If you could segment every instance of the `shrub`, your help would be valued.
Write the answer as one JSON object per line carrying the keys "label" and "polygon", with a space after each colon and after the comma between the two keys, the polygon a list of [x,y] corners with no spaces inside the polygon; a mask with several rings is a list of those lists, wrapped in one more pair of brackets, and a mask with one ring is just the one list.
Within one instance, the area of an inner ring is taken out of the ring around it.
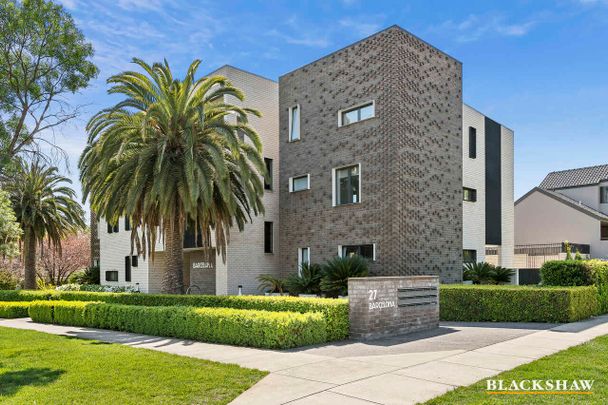
{"label": "shrub", "polygon": [[321,290],[327,293],[328,296],[346,296],[348,293],[348,278],[357,277],[364,277],[368,275],[368,264],[367,260],[357,255],[345,257],[337,256],[327,261],[323,267],[323,276],[321,282]]}
{"label": "shrub", "polygon": [[64,284],[55,288],[58,291],[77,291],[100,292],[113,292],[117,293],[122,292],[132,292],[130,293],[138,292],[134,287],[130,286],[113,286],[94,284],[78,284],[73,283],[69,284]]}
{"label": "shrub", "polygon": [[262,274],[257,277],[259,283],[258,288],[259,291],[267,293],[283,293],[286,289],[285,281],[272,275],[266,274]]}
{"label": "shrub", "polygon": [[28,302],[0,302],[0,318],[17,318],[28,317],[28,310],[30,303]]}
{"label": "shrub", "polygon": [[277,312],[296,312],[300,313],[319,312],[325,317],[327,330],[327,340],[345,340],[349,334],[349,308],[348,301],[343,299],[309,298],[288,297],[238,296],[188,295],[148,294],[108,293],[57,291],[29,291],[0,291],[0,301],[29,301],[49,299],[71,301],[96,301],[129,305],[158,306],[165,306],[222,307],[227,308],[261,310]]}
{"label": "shrub", "polygon": [[326,338],[326,325],[322,314],[312,313],[275,312],[221,308],[198,308],[177,306],[173,307],[152,307],[86,302],[47,301],[41,304],[37,302],[32,303],[30,312],[33,320],[37,322],[47,322],[50,316],[53,323],[109,329],[153,335],[191,339],[200,341],[266,348],[283,349],[324,342]]}
{"label": "shrub", "polygon": [[17,286],[18,282],[17,278],[12,274],[9,272],[4,270],[0,270],[0,290],[15,290]]}
{"label": "shrub", "polygon": [[593,276],[593,280],[598,290],[598,297],[600,308],[600,313],[608,313],[608,261],[596,260],[590,260],[585,262],[592,272]]}
{"label": "shrub", "polygon": [[86,284],[100,285],[100,270],[99,266],[91,266],[82,271],[73,274],[70,278],[70,283],[81,284],[85,285]]}
{"label": "shrub", "polygon": [[485,262],[476,262],[472,263],[467,263],[464,265],[463,276],[464,280],[469,280],[473,281],[473,284],[502,284],[509,283],[514,272],[513,270],[498,266]]}
{"label": "shrub", "polygon": [[548,286],[576,286],[593,285],[593,274],[591,269],[586,261],[568,260],[555,260],[545,262],[540,269],[541,283]]}
{"label": "shrub", "polygon": [[286,285],[289,292],[294,295],[303,294],[318,294],[321,292],[320,285],[321,279],[323,275],[322,269],[319,264],[311,264],[306,262],[301,265],[299,274],[294,274],[287,278]]}
{"label": "shrub", "polygon": [[515,286],[461,285],[442,285],[440,289],[440,319],[446,321],[462,321],[471,322],[490,321],[513,322],[570,322],[588,318],[598,313],[598,303],[597,290],[595,286],[572,287],[537,287]]}

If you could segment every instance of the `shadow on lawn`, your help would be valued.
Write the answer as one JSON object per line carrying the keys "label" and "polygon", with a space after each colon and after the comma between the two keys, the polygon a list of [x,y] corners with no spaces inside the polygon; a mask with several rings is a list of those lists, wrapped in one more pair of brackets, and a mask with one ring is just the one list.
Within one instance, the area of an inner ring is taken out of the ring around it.
{"label": "shadow on lawn", "polygon": [[28,368],[28,369],[17,371],[11,371],[0,374],[0,395],[9,396],[15,395],[19,389],[25,386],[40,386],[50,384],[59,378],[64,372],[64,370],[55,370],[47,368]]}

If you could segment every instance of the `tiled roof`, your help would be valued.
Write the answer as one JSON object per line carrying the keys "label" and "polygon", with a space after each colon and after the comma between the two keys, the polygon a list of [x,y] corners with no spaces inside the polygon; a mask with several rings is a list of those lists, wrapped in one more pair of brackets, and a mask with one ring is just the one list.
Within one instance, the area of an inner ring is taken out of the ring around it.
{"label": "tiled roof", "polygon": [[549,173],[538,187],[545,189],[555,189],[580,186],[597,184],[604,180],[608,180],[608,165],[601,165],[596,166],[559,171]]}
{"label": "tiled roof", "polygon": [[568,206],[586,214],[596,219],[604,221],[608,221],[608,215],[605,214],[574,199],[568,197],[558,192],[538,187],[536,187],[517,200],[514,205],[518,204],[529,196],[536,191],[537,191],[558,201]]}

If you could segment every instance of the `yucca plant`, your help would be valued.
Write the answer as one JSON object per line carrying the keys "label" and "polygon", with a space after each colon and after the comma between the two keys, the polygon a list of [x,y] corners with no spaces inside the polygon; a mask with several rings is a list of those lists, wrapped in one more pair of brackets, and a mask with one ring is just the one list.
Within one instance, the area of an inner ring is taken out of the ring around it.
{"label": "yucca plant", "polygon": [[263,292],[268,293],[283,293],[286,289],[286,284],[284,280],[269,274],[262,274],[257,277],[258,283],[259,281],[258,289]]}
{"label": "yucca plant", "polygon": [[492,272],[494,266],[486,262],[475,262],[473,263],[468,263],[464,264],[464,268],[463,275],[464,280],[471,280],[475,284],[488,284],[492,283]]}
{"label": "yucca plant", "polygon": [[287,278],[286,285],[289,292],[294,295],[301,294],[317,294],[321,293],[320,284],[323,273],[320,264],[313,264],[304,262],[306,263],[301,264],[299,274],[294,274]]}
{"label": "yucca plant", "polygon": [[491,272],[490,278],[494,284],[501,284],[510,283],[512,275],[514,274],[514,270],[499,266],[494,266]]}
{"label": "yucca plant", "polygon": [[348,278],[357,277],[364,277],[368,275],[368,261],[360,256],[355,255],[347,257],[336,257],[327,261],[323,267],[323,276],[320,284],[321,290],[331,297],[342,296],[348,295]]}

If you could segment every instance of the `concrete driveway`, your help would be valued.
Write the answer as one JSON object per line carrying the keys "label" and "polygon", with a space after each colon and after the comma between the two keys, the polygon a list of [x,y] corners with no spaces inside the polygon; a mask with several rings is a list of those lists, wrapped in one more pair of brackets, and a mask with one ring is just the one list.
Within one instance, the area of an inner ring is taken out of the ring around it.
{"label": "concrete driveway", "polygon": [[586,321],[564,325],[505,323],[442,323],[438,330],[365,342],[347,341],[287,351],[277,351],[221,345],[95,329],[37,324],[28,319],[0,320],[0,326],[19,328],[123,344],[181,355],[240,365],[270,371],[269,375],[234,401],[233,404],[354,404],[407,404],[425,401],[462,385],[468,385],[506,370],[592,339],[598,335],[608,334],[608,315]]}

